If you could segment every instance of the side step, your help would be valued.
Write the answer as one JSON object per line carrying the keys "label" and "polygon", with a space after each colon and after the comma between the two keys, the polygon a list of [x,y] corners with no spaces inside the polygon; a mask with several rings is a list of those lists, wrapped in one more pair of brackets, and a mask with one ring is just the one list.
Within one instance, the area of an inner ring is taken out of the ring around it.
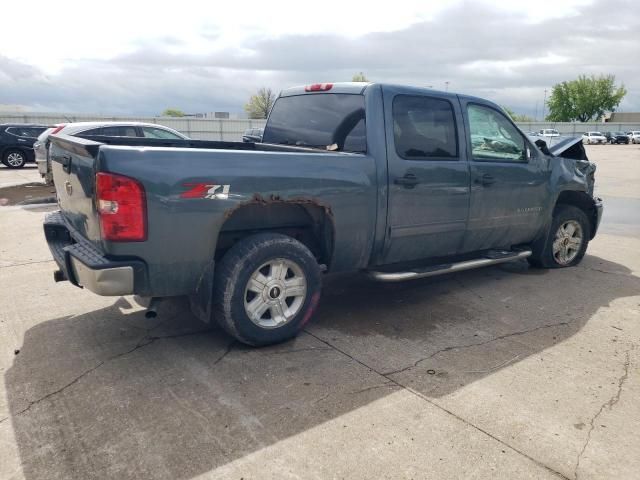
{"label": "side step", "polygon": [[437,265],[415,269],[410,271],[390,272],[368,271],[368,275],[375,280],[386,282],[397,282],[440,275],[449,273],[453,273],[502,263],[527,258],[533,253],[530,249],[517,251],[491,251],[486,253],[484,257],[476,259],[454,263]]}

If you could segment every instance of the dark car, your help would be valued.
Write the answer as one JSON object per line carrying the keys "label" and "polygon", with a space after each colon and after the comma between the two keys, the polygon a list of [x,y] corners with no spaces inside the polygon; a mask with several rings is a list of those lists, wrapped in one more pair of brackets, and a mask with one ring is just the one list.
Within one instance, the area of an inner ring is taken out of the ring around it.
{"label": "dark car", "polygon": [[39,135],[49,127],[44,125],[28,124],[0,124],[0,158],[3,164],[9,168],[21,168],[28,162],[34,162],[35,158],[33,146]]}
{"label": "dark car", "polygon": [[258,143],[262,142],[263,133],[265,128],[250,128],[245,131],[241,140],[246,143]]}
{"label": "dark car", "polygon": [[604,134],[610,144],[622,144],[620,143],[628,144],[629,142],[629,137],[623,132],[605,132]]}

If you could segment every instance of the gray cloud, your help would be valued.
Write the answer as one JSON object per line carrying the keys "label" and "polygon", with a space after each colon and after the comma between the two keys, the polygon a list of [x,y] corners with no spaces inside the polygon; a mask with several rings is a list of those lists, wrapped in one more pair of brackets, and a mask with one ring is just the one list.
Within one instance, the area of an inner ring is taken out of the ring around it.
{"label": "gray cloud", "polygon": [[614,0],[583,7],[576,16],[537,23],[528,22],[524,17],[478,4],[467,3],[448,9],[431,21],[415,24],[402,31],[368,34],[354,39],[333,35],[286,35],[275,38],[255,38],[232,49],[216,50],[216,29],[203,30],[201,37],[210,43],[212,53],[203,55],[167,53],[167,46],[180,46],[179,40],[168,36],[138,44],[133,52],[107,61],[80,61],[55,76],[46,77],[37,68],[0,57],[0,103],[23,104],[35,108],[83,112],[154,114],[171,105],[189,111],[240,110],[251,91],[264,84],[277,89],[300,83],[348,80],[354,72],[363,71],[373,81],[429,85],[442,89],[448,80],[451,90],[483,96],[523,113],[533,114],[537,101],[540,109],[544,90],[561,81],[574,78],[580,74],[615,74],[618,81],[624,82],[629,92],[620,109],[640,111],[640,74],[636,59],[640,58],[640,17],[632,1]]}

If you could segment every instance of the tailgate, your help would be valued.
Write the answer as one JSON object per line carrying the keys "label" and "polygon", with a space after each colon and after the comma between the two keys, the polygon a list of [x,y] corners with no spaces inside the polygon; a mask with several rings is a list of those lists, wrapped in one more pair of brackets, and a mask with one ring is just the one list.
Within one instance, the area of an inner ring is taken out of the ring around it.
{"label": "tailgate", "polygon": [[99,152],[100,143],[90,140],[60,134],[51,136],[50,157],[54,182],[61,211],[67,221],[84,237],[93,243],[97,244],[101,242],[99,218],[94,203],[96,163]]}

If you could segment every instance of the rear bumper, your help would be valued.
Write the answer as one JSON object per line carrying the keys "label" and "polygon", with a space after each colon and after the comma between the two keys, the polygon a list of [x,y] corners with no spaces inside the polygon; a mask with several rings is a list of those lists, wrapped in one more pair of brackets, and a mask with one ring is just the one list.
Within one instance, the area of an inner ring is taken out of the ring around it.
{"label": "rear bumper", "polygon": [[45,176],[47,173],[47,163],[46,159],[41,159],[43,158],[36,157],[35,161],[37,166],[38,172],[42,175],[40,176]]}
{"label": "rear bumper", "polygon": [[44,227],[45,236],[51,253],[59,268],[59,272],[53,275],[56,281],[67,280],[74,285],[87,289],[99,295],[108,296],[118,296],[144,292],[144,288],[146,276],[146,266],[144,262],[138,259],[116,260],[110,259],[93,244],[77,233],[65,220],[59,211],[45,216]]}

